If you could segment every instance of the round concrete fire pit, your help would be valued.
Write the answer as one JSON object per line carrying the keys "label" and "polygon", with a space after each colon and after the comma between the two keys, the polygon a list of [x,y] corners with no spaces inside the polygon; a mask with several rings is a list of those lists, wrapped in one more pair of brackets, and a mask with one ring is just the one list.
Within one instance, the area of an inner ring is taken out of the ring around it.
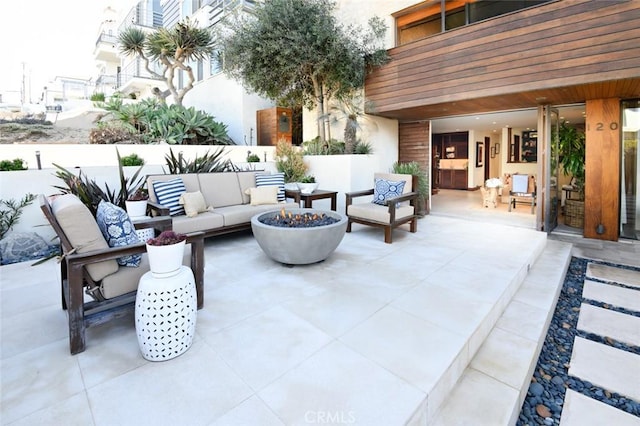
{"label": "round concrete fire pit", "polygon": [[284,212],[293,216],[297,215],[312,214],[325,215],[338,220],[334,223],[308,227],[266,225],[263,221],[282,214],[282,210],[275,210],[258,214],[252,217],[251,222],[253,234],[260,247],[273,260],[286,264],[298,265],[315,263],[326,259],[337,247],[343,238],[347,227],[347,217],[333,211],[326,211],[314,209],[288,209]]}

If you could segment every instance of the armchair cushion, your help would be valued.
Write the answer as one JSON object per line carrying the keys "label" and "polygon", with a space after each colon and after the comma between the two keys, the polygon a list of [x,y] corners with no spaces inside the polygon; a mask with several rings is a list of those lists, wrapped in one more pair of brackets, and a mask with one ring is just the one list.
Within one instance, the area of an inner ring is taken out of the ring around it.
{"label": "armchair cushion", "polygon": [[388,199],[400,196],[403,192],[406,181],[393,181],[379,178],[375,178],[374,185],[374,196],[372,202],[376,204],[382,205],[386,205]]}
{"label": "armchair cushion", "polygon": [[[371,203],[358,203],[347,206],[347,215],[385,224],[390,224],[391,220],[388,207],[383,207],[377,204]],[[414,214],[414,207],[402,205],[397,207],[395,217],[397,221],[403,218],[408,217]]]}
{"label": "armchair cushion", "polygon": [[[85,253],[90,251],[106,249],[109,247],[90,210],[82,203],[78,197],[72,194],[66,194],[55,197],[51,204],[51,210],[56,219],[70,243],[78,253]],[[91,279],[97,282],[101,280],[106,276],[115,272],[118,270],[118,263],[114,260],[107,260],[87,265],[86,269]]]}
{"label": "armchair cushion", "polygon": [[179,202],[180,197],[186,190],[184,183],[180,177],[165,181],[153,181],[153,189],[159,203],[168,208],[171,216],[184,215],[185,211],[183,207]]}
{"label": "armchair cushion", "polygon": [[[103,200],[99,204],[97,209],[96,220],[99,228],[110,247],[119,247],[131,245],[141,242],[139,237],[131,220],[125,210],[109,202]],[[137,267],[140,265],[141,255],[132,255],[124,256],[117,259],[117,263],[122,266]]]}

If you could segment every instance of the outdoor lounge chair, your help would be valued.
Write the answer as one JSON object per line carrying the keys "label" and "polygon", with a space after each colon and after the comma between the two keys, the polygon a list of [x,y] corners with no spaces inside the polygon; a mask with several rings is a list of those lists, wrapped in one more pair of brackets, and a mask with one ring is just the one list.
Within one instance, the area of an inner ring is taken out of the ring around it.
{"label": "outdoor lounge chair", "polygon": [[[383,228],[385,243],[392,243],[392,229],[408,222],[410,232],[417,232],[418,206],[419,193],[415,191],[418,185],[418,176],[401,174],[374,173],[374,188],[354,192],[346,193],[346,214],[348,218],[347,232],[351,232],[352,223],[356,223]],[[356,198],[373,195],[372,202],[352,203]]]}
{"label": "outdoor lounge chair", "polygon": [[[70,349],[71,355],[85,351],[85,329],[124,315],[135,308],[135,300],[137,287],[140,277],[149,270],[145,243],[110,248],[102,235],[97,223],[91,212],[74,194],[55,196],[51,203],[45,196],[40,195],[40,207],[59,238],[63,257],[60,262],[62,308],[68,311]],[[198,310],[203,307],[204,244],[203,233],[188,234],[185,264],[191,267],[195,278]],[[140,265],[136,267],[119,266],[115,259],[134,254],[142,254]],[[135,227],[148,228],[158,224],[158,220],[154,218]],[[85,292],[94,299],[90,301],[85,301]]]}

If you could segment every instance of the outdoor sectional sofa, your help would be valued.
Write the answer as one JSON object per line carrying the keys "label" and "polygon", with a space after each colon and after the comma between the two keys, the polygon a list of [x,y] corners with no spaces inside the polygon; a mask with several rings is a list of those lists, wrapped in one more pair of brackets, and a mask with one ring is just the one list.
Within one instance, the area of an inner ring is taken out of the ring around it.
{"label": "outdoor sectional sofa", "polygon": [[[165,175],[151,175],[147,177],[147,187],[149,194],[149,209],[154,216],[164,216],[171,215],[173,231],[181,233],[204,232],[204,238],[243,230],[251,229],[251,217],[265,211],[299,207],[299,199],[287,203],[284,197],[284,179],[282,174],[251,171],[241,171],[239,172],[221,172]],[[178,182],[177,189],[170,185],[177,180],[182,181],[183,188]],[[185,214],[180,208],[180,196],[184,202]]]}

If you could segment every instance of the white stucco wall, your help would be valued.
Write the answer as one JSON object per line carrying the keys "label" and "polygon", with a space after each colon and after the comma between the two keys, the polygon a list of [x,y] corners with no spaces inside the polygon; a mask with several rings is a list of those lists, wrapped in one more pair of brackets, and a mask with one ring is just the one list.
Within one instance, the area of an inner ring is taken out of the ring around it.
{"label": "white stucco wall", "polygon": [[200,82],[185,96],[183,104],[188,107],[192,106],[214,116],[216,121],[222,122],[228,125],[228,133],[237,145],[257,145],[256,130],[256,111],[274,106],[273,102],[253,94],[249,94],[240,84],[221,73],[210,77]]}

